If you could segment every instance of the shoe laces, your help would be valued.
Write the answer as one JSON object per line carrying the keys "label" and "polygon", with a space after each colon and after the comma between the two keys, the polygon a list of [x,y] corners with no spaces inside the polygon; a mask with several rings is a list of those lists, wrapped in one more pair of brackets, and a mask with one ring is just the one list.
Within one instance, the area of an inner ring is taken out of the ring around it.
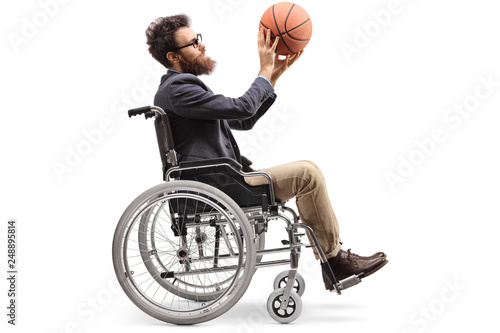
{"label": "shoe laces", "polygon": [[345,252],[347,255],[342,257],[341,259],[342,259],[350,263],[351,264],[355,264],[353,265],[359,266],[358,260],[359,258],[359,256],[351,252],[351,249],[349,249]]}
{"label": "shoe laces", "polygon": [[357,259],[360,259],[360,256],[359,255],[352,252],[351,251],[350,247],[347,251],[349,257],[350,256],[351,256]]}

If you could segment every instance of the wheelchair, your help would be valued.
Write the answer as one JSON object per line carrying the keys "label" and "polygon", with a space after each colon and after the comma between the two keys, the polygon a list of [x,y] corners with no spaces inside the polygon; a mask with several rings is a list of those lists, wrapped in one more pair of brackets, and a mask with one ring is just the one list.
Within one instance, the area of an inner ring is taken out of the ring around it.
{"label": "wheelchair", "polygon": [[[195,324],[211,320],[223,314],[236,304],[246,291],[257,268],[289,264],[290,269],[278,274],[273,283],[274,290],[267,299],[267,309],[270,316],[279,323],[288,323],[298,318],[302,309],[301,297],[305,290],[305,282],[297,270],[302,247],[314,247],[319,255],[323,271],[332,283],[335,292],[340,295],[341,291],[360,283],[364,273],[338,281],[332,271],[312,229],[299,221],[299,216],[283,202],[275,201],[272,179],[268,174],[250,169],[251,162],[242,157],[243,165],[232,159],[226,158],[199,161],[179,162],[172,137],[168,116],[159,106],[147,106],[127,111],[130,116],[143,115],[147,118],[154,118],[158,144],[163,166],[164,182],[143,192],[129,205],[120,218],[113,237],[112,253],[114,269],[122,289],[135,305],[154,318],[173,324]],[[282,241],[283,247],[265,249],[265,237],[270,221],[284,221],[288,239]],[[269,184],[252,186],[245,182],[245,177],[264,176]],[[284,259],[264,260],[264,255],[287,252],[290,256]],[[304,234],[308,236],[309,243],[302,243],[301,238]]]}

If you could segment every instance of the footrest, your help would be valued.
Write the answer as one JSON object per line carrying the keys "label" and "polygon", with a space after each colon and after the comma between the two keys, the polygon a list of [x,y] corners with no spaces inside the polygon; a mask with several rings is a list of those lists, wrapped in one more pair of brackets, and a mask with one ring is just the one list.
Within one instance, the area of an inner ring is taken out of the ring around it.
{"label": "footrest", "polygon": [[359,275],[353,275],[349,277],[338,282],[339,289],[344,290],[361,283],[363,277],[364,279],[365,275],[364,273],[360,273]]}

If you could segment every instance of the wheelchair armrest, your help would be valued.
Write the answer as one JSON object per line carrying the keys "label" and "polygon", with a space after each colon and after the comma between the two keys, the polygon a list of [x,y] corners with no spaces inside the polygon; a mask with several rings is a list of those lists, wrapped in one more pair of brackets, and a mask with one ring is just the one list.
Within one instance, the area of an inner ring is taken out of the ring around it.
{"label": "wheelchair armrest", "polygon": [[249,167],[252,165],[252,161],[245,157],[246,156],[241,156],[242,163],[243,167],[243,171],[246,172],[250,172],[254,171],[253,168]]}
{"label": "wheelchair armrest", "polygon": [[227,164],[229,164],[233,169],[238,170],[238,171],[243,169],[242,165],[235,160],[230,158],[217,158],[213,159],[208,159],[192,161],[188,161],[180,162],[179,165],[180,168],[193,168],[210,165]]}
{"label": "wheelchair armrest", "polygon": [[248,167],[252,165],[253,162],[246,157],[245,156],[241,156],[243,166],[248,166]]}

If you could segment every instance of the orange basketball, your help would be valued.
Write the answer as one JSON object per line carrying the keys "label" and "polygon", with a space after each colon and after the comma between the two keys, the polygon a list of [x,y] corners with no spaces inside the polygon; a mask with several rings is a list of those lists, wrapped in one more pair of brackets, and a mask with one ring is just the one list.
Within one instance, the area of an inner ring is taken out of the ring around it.
{"label": "orange basketball", "polygon": [[288,2],[279,2],[268,8],[262,16],[260,23],[260,27],[266,29],[271,29],[271,43],[279,35],[279,41],[277,51],[278,55],[291,55],[303,50],[310,40],[312,33],[312,23],[307,12],[300,6],[296,4]]}

